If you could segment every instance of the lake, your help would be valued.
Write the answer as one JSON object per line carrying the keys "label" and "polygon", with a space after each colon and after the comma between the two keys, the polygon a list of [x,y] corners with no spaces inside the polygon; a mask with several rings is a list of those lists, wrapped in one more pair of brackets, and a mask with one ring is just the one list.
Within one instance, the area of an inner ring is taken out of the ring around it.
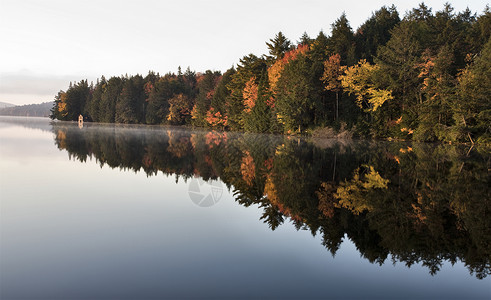
{"label": "lake", "polygon": [[0,117],[0,299],[151,299],[174,298],[323,298],[374,299],[389,298],[482,299],[491,297],[491,211],[490,182],[491,156],[488,150],[479,147],[368,141],[344,141],[196,130],[174,127],[130,126],[86,123],[82,128],[75,122],[52,122],[48,119]]}

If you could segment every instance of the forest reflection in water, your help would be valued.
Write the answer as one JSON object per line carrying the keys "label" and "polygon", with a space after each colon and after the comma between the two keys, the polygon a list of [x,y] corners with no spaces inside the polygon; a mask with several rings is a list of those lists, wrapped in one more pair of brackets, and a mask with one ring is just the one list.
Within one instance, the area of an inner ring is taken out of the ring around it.
{"label": "forest reflection in water", "polygon": [[373,263],[379,264],[400,262],[408,266],[419,263],[428,268],[430,274],[436,274],[446,260],[452,263],[463,261],[472,276],[482,279],[491,273],[490,166],[490,155],[486,150],[454,145],[359,141],[310,140],[297,137],[201,131],[172,127],[147,127],[87,124],[81,129],[73,123],[55,122],[52,127],[57,147],[67,151],[71,158],[84,162],[93,158],[102,166],[144,172],[150,177],[160,172],[186,180],[197,176],[206,181],[219,178],[233,192],[236,202],[246,207],[255,204],[263,209],[261,220],[274,230],[289,218],[298,229],[308,230],[314,235],[321,234],[323,245],[335,256],[345,236],[352,240],[361,256]]}

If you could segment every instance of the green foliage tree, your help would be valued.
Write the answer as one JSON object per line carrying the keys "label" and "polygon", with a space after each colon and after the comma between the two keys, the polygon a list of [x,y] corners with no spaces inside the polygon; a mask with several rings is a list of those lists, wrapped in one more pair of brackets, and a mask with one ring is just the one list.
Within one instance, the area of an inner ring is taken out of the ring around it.
{"label": "green foliage tree", "polygon": [[389,8],[384,6],[380,9],[372,14],[372,16],[359,27],[355,35],[356,47],[356,56],[360,59],[366,59],[368,62],[373,63],[373,59],[376,55],[377,48],[386,44],[390,39],[391,35],[390,31],[400,22],[400,18],[395,6],[394,5]]}
{"label": "green foliage tree", "polygon": [[124,79],[117,77],[111,77],[103,87],[104,91],[101,98],[100,108],[101,110],[100,118],[101,122],[110,123],[115,123],[116,107],[117,100],[122,90],[124,82]]}
{"label": "green foliage tree", "polygon": [[284,127],[285,131],[290,132],[301,132],[302,128],[308,127],[313,121],[313,111],[315,107],[314,90],[311,79],[311,62],[306,55],[299,55],[296,59],[289,62],[283,69],[282,74],[277,83],[276,93],[275,108],[278,120]]}
{"label": "green foliage tree", "polygon": [[87,80],[81,80],[81,81],[72,85],[71,83],[66,92],[60,91],[55,98],[55,102],[54,107],[52,110],[52,118],[55,118],[59,120],[72,121],[78,120],[79,115],[83,114],[85,109],[86,103],[90,101],[91,91],[89,86]]}
{"label": "green foliage tree", "polygon": [[173,74],[167,74],[160,78],[150,90],[147,99],[147,106],[145,118],[147,124],[162,124],[167,122],[167,118],[169,111],[169,100],[175,95],[183,92],[184,79],[182,73],[180,77]]}
{"label": "green foliage tree", "polygon": [[458,92],[459,97],[455,98],[453,103],[454,117],[457,124],[456,129],[461,140],[468,139],[472,144],[476,140],[488,143],[491,138],[491,42],[491,37],[478,57],[463,70],[459,77]]}
{"label": "green foliage tree", "polygon": [[231,75],[231,79],[227,87],[230,91],[230,95],[227,100],[227,110],[226,114],[228,119],[228,125],[230,129],[237,130],[243,129],[243,122],[242,115],[244,108],[244,103],[243,92],[247,82],[253,77],[258,78],[266,69],[267,65],[265,59],[256,56],[250,53],[248,56],[243,57],[238,65],[235,73]]}
{"label": "green foliage tree", "polygon": [[345,13],[344,13],[331,25],[332,29],[331,35],[328,40],[328,45],[330,53],[339,54],[341,57],[341,61],[343,65],[352,65],[356,63],[355,50],[355,40],[353,32]]}
{"label": "green foliage tree", "polygon": [[269,55],[267,60],[272,61],[283,58],[284,54],[291,49],[291,43],[281,31],[275,35],[274,39],[270,39],[266,44],[269,50]]}
{"label": "green foliage tree", "polygon": [[106,80],[104,76],[103,76],[99,79],[98,79],[94,88],[90,102],[87,103],[85,111],[86,110],[87,111],[89,120],[91,120],[95,122],[101,122],[101,114],[102,116],[101,106],[102,96],[104,92],[105,87],[107,84]]}
{"label": "green foliage tree", "polygon": [[255,97],[254,105],[249,108],[247,106],[243,113],[244,125],[244,130],[250,132],[257,132],[262,133],[267,132],[271,132],[274,127],[272,127],[274,120],[273,112],[270,105],[268,105],[268,101],[272,96],[269,87],[267,74],[264,70],[256,86]]}
{"label": "green foliage tree", "polygon": [[227,111],[227,100],[230,96],[231,92],[228,87],[232,80],[232,78],[235,73],[235,68],[231,68],[226,71],[220,79],[215,88],[211,102],[211,106],[215,108],[215,109],[223,114]]}
{"label": "green foliage tree", "polygon": [[117,99],[115,110],[115,122],[120,123],[142,123],[145,109],[144,81],[142,75],[138,75],[128,78],[123,84],[121,92]]}
{"label": "green foliage tree", "polygon": [[205,120],[207,111],[208,111],[211,105],[211,102],[214,95],[216,85],[220,80],[221,75],[220,72],[214,72],[207,70],[204,74],[198,77],[197,82],[197,87],[198,93],[195,99],[194,104],[192,111],[192,124],[195,126],[199,126],[204,127],[207,125]]}
{"label": "green foliage tree", "polygon": [[454,60],[453,54],[448,47],[444,46],[435,57],[431,57],[428,51],[423,54],[424,61],[420,65],[421,72],[419,77],[423,78],[422,92],[423,94],[423,102],[419,105],[418,118],[418,126],[415,131],[414,136],[416,140],[429,141],[435,141],[440,140],[447,141],[452,140],[449,129],[453,124],[451,104],[455,96],[455,89],[456,79],[449,73]]}
{"label": "green foliage tree", "polygon": [[312,41],[312,40],[307,33],[308,32],[304,32],[300,38],[300,39],[297,43],[297,45],[309,45]]}

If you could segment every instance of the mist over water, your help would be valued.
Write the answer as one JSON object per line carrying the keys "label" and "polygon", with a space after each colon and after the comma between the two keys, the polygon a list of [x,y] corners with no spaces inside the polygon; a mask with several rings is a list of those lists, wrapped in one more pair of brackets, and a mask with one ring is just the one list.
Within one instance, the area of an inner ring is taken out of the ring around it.
{"label": "mist over water", "polygon": [[485,149],[435,144],[416,144],[361,141],[312,140],[294,137],[195,130],[178,127],[127,126],[85,123],[81,129],[75,122],[53,122],[47,119],[0,117],[0,299],[65,299],[222,298],[485,298],[490,296],[490,155]]}

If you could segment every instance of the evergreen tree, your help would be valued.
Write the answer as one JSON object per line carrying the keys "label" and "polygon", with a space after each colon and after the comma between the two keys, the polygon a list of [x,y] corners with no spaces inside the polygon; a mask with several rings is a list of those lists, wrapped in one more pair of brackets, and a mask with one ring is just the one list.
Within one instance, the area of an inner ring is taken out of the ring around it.
{"label": "evergreen tree", "polygon": [[263,71],[259,80],[255,88],[255,98],[252,107],[246,107],[243,114],[244,124],[244,130],[250,132],[271,132],[275,128],[271,126],[274,119],[272,113],[271,108],[268,104],[269,99],[272,97],[269,86],[267,72]]}
{"label": "evergreen tree", "polygon": [[236,73],[235,68],[232,67],[223,74],[216,86],[211,101],[211,105],[215,110],[221,112],[224,116],[227,109],[227,100],[230,96],[230,91],[227,86],[231,83],[232,77]]}
{"label": "evergreen tree", "polygon": [[197,83],[198,94],[195,100],[194,106],[192,112],[192,124],[195,126],[201,126],[203,127],[207,125],[205,119],[207,111],[209,110],[217,82],[219,81],[221,76],[220,72],[213,72],[208,69],[205,73],[198,78]]}
{"label": "evergreen tree", "polygon": [[72,121],[78,120],[79,115],[83,114],[85,109],[86,103],[90,102],[91,90],[86,79],[74,84],[70,83],[70,85],[66,92],[60,91],[55,98],[55,104],[52,110],[52,118],[55,118],[59,120]]}
{"label": "evergreen tree", "polygon": [[104,92],[101,98],[101,102],[100,106],[101,112],[100,117],[100,121],[106,123],[115,123],[116,107],[117,99],[121,92],[123,87],[124,79],[117,77],[112,77],[108,80],[104,90]]}
{"label": "evergreen tree", "polygon": [[251,54],[241,59],[237,67],[237,71],[231,76],[231,80],[228,87],[231,92],[227,100],[227,110],[228,126],[234,130],[239,130],[243,128],[242,113],[244,109],[244,102],[243,93],[247,82],[253,77],[258,78],[262,72],[266,70],[266,61],[252,54]]}
{"label": "evergreen tree", "polygon": [[491,38],[490,38],[479,56],[468,66],[463,71],[459,78],[458,93],[459,97],[455,99],[453,104],[454,116],[456,122],[457,140],[466,141],[473,143],[476,141],[489,143],[491,139],[491,43]]}
{"label": "evergreen tree", "polygon": [[267,60],[272,61],[283,58],[284,54],[292,47],[291,42],[285,37],[281,31],[280,31],[275,37],[274,39],[270,39],[270,41],[265,43],[267,46],[269,50],[269,55]]}
{"label": "evergreen tree", "polygon": [[118,123],[140,123],[143,119],[143,115],[145,102],[144,87],[144,83],[143,79],[141,75],[137,75],[129,78],[123,84],[121,92],[117,99],[115,114],[115,121]]}
{"label": "evergreen tree", "polygon": [[312,41],[312,40],[307,33],[308,32],[304,32],[300,38],[300,39],[297,43],[297,45],[309,45]]}
{"label": "evergreen tree", "polygon": [[423,51],[423,47],[420,37],[425,35],[420,32],[421,27],[417,23],[413,22],[403,21],[394,28],[391,32],[392,36],[385,46],[379,47],[375,61],[380,67],[382,75],[378,80],[389,89],[392,90],[395,100],[390,102],[387,107],[389,115],[394,119],[398,119],[402,114],[406,114],[403,119],[407,126],[414,128],[415,124],[416,108],[416,103],[422,103],[421,82],[417,68],[415,68],[420,62],[420,58]]}
{"label": "evergreen tree", "polygon": [[100,80],[98,79],[92,94],[92,98],[90,102],[89,101],[86,107],[86,111],[88,112],[88,116],[89,120],[96,122],[101,122],[101,106],[102,96],[107,83],[105,78],[103,75]]}
{"label": "evergreen tree", "polygon": [[[311,68],[312,64],[310,59],[305,55],[300,54],[296,59],[291,61],[285,66],[281,76],[277,83],[275,106],[278,121],[284,126],[286,132],[300,132],[313,123],[314,119],[313,113],[315,108],[316,101],[315,96],[314,87],[311,80]],[[316,78],[319,82],[320,75]]]}
{"label": "evergreen tree", "polygon": [[332,29],[331,35],[328,40],[328,45],[330,52],[334,54],[338,53],[341,57],[341,61],[343,65],[352,65],[356,63],[355,52],[355,41],[353,32],[349,24],[349,22],[344,12],[339,19],[338,19],[331,25]]}
{"label": "evergreen tree", "polygon": [[314,61],[322,62],[326,60],[329,56],[332,51],[331,52],[328,48],[329,38],[325,35],[323,31],[320,31],[317,37],[311,42],[310,47],[308,54],[311,60]]}
{"label": "evergreen tree", "polygon": [[359,27],[355,35],[356,47],[356,56],[360,59],[365,59],[369,62],[372,63],[378,47],[383,46],[387,43],[391,36],[390,32],[400,21],[399,15],[394,5],[389,8],[383,6],[380,10],[376,11],[366,22]]}

